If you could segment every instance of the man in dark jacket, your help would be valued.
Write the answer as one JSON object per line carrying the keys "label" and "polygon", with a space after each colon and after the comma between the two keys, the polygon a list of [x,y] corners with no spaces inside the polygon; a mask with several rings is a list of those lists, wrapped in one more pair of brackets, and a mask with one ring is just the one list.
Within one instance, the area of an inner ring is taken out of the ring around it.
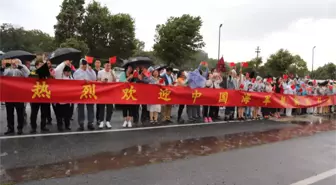
{"label": "man in dark jacket", "polygon": [[[37,116],[40,109],[41,111],[41,121],[40,126],[41,132],[47,132],[50,130],[46,128],[48,116],[48,112],[50,109],[50,104],[48,103],[32,103],[30,104],[31,108],[31,114],[30,119],[31,129],[30,133],[33,134],[37,133],[36,132],[37,126]],[[45,78],[49,75],[43,74],[45,73],[49,73],[49,70],[46,66],[46,70],[41,70],[44,64],[42,60],[38,60],[35,62],[35,66],[36,70],[31,72],[29,76],[29,77],[34,78]]]}
{"label": "man in dark jacket", "polygon": [[[161,76],[161,79],[162,77],[166,86],[172,86],[174,82],[172,75],[173,69],[170,67],[169,66],[166,70],[166,73]],[[171,118],[171,113],[172,105],[164,105],[163,108],[163,121],[167,124],[172,123]]]}

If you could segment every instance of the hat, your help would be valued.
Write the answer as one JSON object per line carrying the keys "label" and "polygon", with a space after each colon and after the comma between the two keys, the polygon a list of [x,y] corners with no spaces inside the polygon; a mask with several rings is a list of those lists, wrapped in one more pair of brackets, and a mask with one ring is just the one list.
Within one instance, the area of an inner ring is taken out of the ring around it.
{"label": "hat", "polygon": [[63,70],[63,72],[71,72],[71,67],[70,67],[66,65]]}
{"label": "hat", "polygon": [[88,62],[83,58],[80,60],[80,64],[83,65],[87,65]]}

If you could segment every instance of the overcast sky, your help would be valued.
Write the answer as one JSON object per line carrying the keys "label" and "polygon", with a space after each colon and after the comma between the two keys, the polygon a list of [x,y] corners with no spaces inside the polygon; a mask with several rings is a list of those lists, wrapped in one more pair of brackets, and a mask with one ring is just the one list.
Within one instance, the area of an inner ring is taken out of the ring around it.
{"label": "overcast sky", "polygon": [[[329,62],[336,62],[336,0],[233,0],[146,0],[99,0],[102,4],[107,6],[112,13],[129,13],[135,18],[136,24],[136,37],[145,42],[146,46],[146,50],[151,50],[154,42],[155,25],[165,23],[166,19],[171,16],[178,16],[185,14],[198,15],[202,17],[203,25],[201,32],[204,38],[206,45],[203,49],[208,53],[210,57],[217,58],[218,46],[218,28],[221,23],[223,24],[221,32],[221,53],[226,61],[233,62],[237,62],[249,60],[256,56],[255,49],[259,45],[261,49],[261,56],[265,59],[272,53],[281,48],[285,48],[291,51],[292,53],[301,55],[308,63],[308,68],[311,69],[312,55],[312,47],[316,44],[314,68]],[[56,22],[56,15],[59,13],[62,0],[0,0],[0,23],[10,23],[21,26],[27,29],[39,29],[53,35],[54,31],[53,26]],[[86,0],[86,4],[91,1]]]}

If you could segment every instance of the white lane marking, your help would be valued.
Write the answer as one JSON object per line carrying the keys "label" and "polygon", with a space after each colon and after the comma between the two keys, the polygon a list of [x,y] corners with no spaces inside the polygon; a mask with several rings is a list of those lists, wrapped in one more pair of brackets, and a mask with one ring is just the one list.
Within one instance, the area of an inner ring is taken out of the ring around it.
{"label": "white lane marking", "polygon": [[336,175],[336,168],[330,170],[316,175],[305,179],[292,184],[290,185],[310,185],[317,182],[332,176],[335,175]]}
{"label": "white lane marking", "polygon": [[[34,137],[56,136],[72,135],[87,134],[103,133],[114,132],[125,132],[130,131],[147,130],[156,129],[169,128],[184,127],[210,125],[220,124],[236,122],[239,123],[238,121],[220,121],[222,122],[202,123],[180,124],[168,125],[149,127],[130,128],[116,129],[104,130],[84,131],[64,132],[51,133],[31,134],[24,135],[4,136],[0,136],[0,140],[9,139],[25,138]],[[245,120],[244,122],[253,121],[251,120]]]}

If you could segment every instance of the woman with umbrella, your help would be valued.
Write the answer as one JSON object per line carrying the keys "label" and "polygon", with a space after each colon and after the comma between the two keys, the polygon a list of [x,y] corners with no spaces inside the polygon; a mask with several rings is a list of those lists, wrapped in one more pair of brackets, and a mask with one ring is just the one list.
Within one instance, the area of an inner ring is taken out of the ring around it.
{"label": "woman with umbrella", "polygon": [[[122,66],[125,68],[125,72],[126,71],[131,68],[132,68],[132,76],[131,81],[134,83],[149,83],[148,73],[147,68],[153,64],[152,60],[150,58],[146,57],[137,57],[131,59],[126,63]],[[146,122],[149,118],[149,111],[147,111],[147,105],[141,105],[142,109],[141,114],[141,121],[142,123]],[[139,113],[140,105],[135,105],[133,117],[133,123],[137,124],[139,121],[139,117],[140,119]]]}

